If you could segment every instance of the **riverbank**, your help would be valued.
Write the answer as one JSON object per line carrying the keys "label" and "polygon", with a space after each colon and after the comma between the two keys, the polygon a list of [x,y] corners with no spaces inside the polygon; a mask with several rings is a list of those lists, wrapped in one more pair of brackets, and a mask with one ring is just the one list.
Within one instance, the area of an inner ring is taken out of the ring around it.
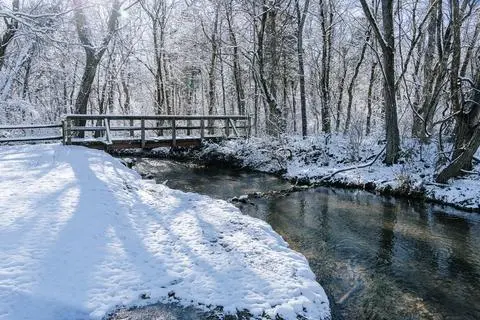
{"label": "riverbank", "polygon": [[248,314],[254,318],[315,319],[329,318],[328,300],[322,287],[317,283],[305,257],[288,248],[288,244],[266,223],[243,214],[231,204],[205,196],[173,190],[163,185],[156,185],[142,180],[138,174],[122,165],[120,161],[102,152],[79,147],[69,147],[54,144],[29,146],[3,146],[0,151],[0,319],[100,319],[121,307],[144,306],[159,303],[173,303],[219,314]]}
{"label": "riverbank", "polygon": [[[375,139],[358,140],[352,137],[336,136],[317,136],[304,139],[297,137],[289,137],[281,140],[252,138],[248,140],[235,140],[225,141],[219,144],[208,144],[197,150],[191,151],[182,150],[174,152],[173,157],[177,159],[195,159],[210,165],[227,166],[277,174],[297,184],[310,184],[363,189],[376,193],[424,200],[447,205],[463,210],[480,212],[480,163],[476,163],[473,173],[450,181],[445,186],[434,182],[437,152],[435,144],[423,145],[413,140],[404,140],[402,156],[398,164],[388,167],[382,163],[381,156],[374,162],[376,156],[381,153],[384,146]],[[152,155],[165,156],[169,154],[169,149],[157,149],[152,151]],[[357,168],[366,164],[371,164],[362,168]],[[476,158],[480,157],[479,151]]]}

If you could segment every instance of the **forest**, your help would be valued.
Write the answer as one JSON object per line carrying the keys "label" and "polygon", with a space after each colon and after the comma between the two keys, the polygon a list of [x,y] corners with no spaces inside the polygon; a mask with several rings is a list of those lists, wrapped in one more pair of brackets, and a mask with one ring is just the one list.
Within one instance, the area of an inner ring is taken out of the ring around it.
{"label": "forest", "polygon": [[[480,77],[480,0],[0,0],[0,279],[0,319],[62,319],[325,319],[480,319]],[[179,316],[160,316],[166,311]]]}
{"label": "forest", "polygon": [[53,123],[67,113],[94,114],[127,114],[190,115],[252,114],[253,133],[258,136],[338,134],[355,137],[375,136],[385,147],[384,161],[387,166],[396,163],[401,155],[401,140],[407,138],[437,145],[438,183],[472,170],[476,152],[480,144],[480,3],[475,0],[359,0],[116,0],[112,1],[90,0],[14,0],[0,2],[0,14],[3,18],[0,36],[0,123]]}

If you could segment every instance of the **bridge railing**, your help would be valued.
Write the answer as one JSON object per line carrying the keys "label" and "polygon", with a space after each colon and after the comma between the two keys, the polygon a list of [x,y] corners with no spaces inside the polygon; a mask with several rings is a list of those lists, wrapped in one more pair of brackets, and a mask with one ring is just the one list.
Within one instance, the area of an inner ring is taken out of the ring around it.
{"label": "bridge railing", "polygon": [[[62,124],[34,124],[32,125],[0,125],[0,131],[7,132],[6,136],[0,138],[0,143],[21,142],[27,143],[28,142],[48,141],[57,140],[63,140],[64,132],[59,133],[59,129],[63,129]],[[50,134],[41,134],[46,131],[49,131]]]}
{"label": "bridge railing", "polygon": [[65,144],[69,144],[84,141],[91,139],[99,140],[107,144],[111,144],[116,140],[132,140],[140,141],[143,148],[148,140],[166,139],[170,140],[175,147],[177,139],[182,137],[199,138],[201,139],[215,137],[250,137],[251,120],[250,116],[232,115],[218,115],[212,116],[190,115],[157,115],[153,116],[143,115],[83,115],[71,114],[65,116],[62,123],[64,135],[63,139]]}

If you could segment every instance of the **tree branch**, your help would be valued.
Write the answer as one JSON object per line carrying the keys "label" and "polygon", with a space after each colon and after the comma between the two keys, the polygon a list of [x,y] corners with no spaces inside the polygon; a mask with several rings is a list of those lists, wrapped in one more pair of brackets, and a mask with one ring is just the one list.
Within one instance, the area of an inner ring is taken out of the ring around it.
{"label": "tree branch", "polygon": [[362,7],[367,19],[371,25],[378,40],[382,48],[383,49],[387,48],[387,43],[383,37],[383,36],[375,19],[368,5],[365,0],[360,0]]}
{"label": "tree branch", "polygon": [[379,158],[384,152],[386,150],[386,146],[385,145],[382,149],[375,157],[371,162],[364,164],[350,167],[344,168],[337,170],[330,174],[321,178],[319,181],[320,182],[327,180],[340,173],[352,170],[365,168],[373,165]]}

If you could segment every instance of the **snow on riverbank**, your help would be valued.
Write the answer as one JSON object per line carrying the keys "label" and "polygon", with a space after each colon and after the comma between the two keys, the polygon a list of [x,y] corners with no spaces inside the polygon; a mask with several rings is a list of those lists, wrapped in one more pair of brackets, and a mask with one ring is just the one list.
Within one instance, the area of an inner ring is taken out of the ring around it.
{"label": "snow on riverbank", "polygon": [[[374,139],[364,139],[331,135],[325,136],[309,137],[305,140],[300,137],[288,138],[281,140],[269,140],[254,138],[247,141],[239,140],[226,141],[219,145],[215,144],[208,145],[202,151],[200,158],[224,159],[252,169],[267,172],[282,172],[286,178],[313,183],[321,181],[325,177],[340,169],[355,167],[370,162],[384,147]],[[403,153],[401,161],[396,165],[388,167],[382,164],[381,158],[369,167],[341,172],[328,179],[329,184],[361,187],[382,192],[389,193],[424,195],[428,199],[452,205],[469,210],[480,210],[480,164],[476,163],[475,174],[469,175],[450,181],[448,185],[439,185],[434,183],[436,157],[437,151],[434,144],[426,146],[412,140],[406,140],[402,147]],[[479,151],[476,158],[480,157]]]}
{"label": "snow on riverbank", "polygon": [[102,152],[78,147],[65,147],[60,145],[0,146],[0,319],[99,319],[119,305],[131,306],[173,301],[206,309],[222,306],[225,312],[234,313],[247,309],[255,316],[267,315],[273,318],[277,314],[287,319],[296,319],[298,314],[312,320],[326,318],[329,314],[328,300],[303,256],[289,249],[285,241],[264,222],[241,214],[236,208],[226,202],[199,195],[172,190],[164,186],[150,184],[141,180],[137,174],[121,165],[119,161]]}

